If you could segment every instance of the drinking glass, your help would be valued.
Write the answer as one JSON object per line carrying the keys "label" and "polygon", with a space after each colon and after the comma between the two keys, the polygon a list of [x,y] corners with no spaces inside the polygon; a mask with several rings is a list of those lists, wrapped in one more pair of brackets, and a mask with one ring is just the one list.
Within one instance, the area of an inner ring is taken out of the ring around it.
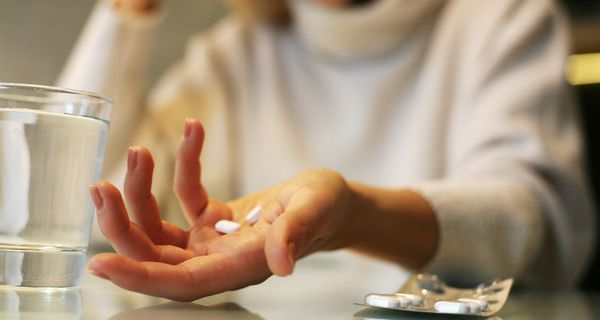
{"label": "drinking glass", "polygon": [[82,276],[91,229],[94,208],[88,193],[88,186],[100,177],[111,109],[111,101],[91,93],[45,86],[5,83],[0,83],[0,286],[36,288],[55,287],[73,287],[78,285]]}

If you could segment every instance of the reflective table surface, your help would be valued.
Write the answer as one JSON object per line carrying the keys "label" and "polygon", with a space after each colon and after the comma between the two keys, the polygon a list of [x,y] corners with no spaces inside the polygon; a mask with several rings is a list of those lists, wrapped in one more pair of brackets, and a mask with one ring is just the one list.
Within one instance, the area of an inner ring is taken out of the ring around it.
{"label": "reflective table surface", "polygon": [[[42,319],[46,320],[63,319],[126,319],[130,320],[169,319],[292,319],[484,319],[480,317],[457,316],[453,317],[413,313],[364,307],[356,304],[362,302],[362,298],[371,291],[369,285],[374,284],[365,276],[351,278],[343,266],[323,255],[300,263],[293,276],[283,278],[273,277],[260,285],[201,299],[191,303],[180,303],[126,291],[105,280],[86,274],[80,288],[67,290],[53,291],[0,288],[0,319]],[[490,319],[600,319],[600,295],[578,292],[536,292],[513,290],[504,308]]]}

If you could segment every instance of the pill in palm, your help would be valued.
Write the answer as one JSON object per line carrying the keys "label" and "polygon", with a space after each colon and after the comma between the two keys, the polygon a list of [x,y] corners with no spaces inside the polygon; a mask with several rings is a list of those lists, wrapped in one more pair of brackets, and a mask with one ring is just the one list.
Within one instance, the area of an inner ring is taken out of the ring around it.
{"label": "pill in palm", "polygon": [[257,222],[260,217],[262,213],[262,207],[259,205],[258,205],[248,212],[246,216],[246,220],[251,224],[253,224]]}
{"label": "pill in palm", "polygon": [[236,222],[228,220],[220,220],[215,224],[215,228],[218,232],[226,234],[232,233],[238,231],[240,227],[240,224]]}

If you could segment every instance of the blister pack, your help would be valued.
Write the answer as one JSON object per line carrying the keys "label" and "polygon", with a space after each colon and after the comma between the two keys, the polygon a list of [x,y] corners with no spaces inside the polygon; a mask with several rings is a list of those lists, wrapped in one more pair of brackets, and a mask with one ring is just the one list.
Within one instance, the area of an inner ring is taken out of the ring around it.
{"label": "blister pack", "polygon": [[412,276],[397,293],[388,294],[374,293],[368,294],[360,305],[413,312],[445,314],[459,314],[464,315],[487,316],[493,315],[501,309],[506,302],[514,279],[496,280],[480,284],[474,288],[459,288],[447,286],[437,275],[423,274],[418,274]]}

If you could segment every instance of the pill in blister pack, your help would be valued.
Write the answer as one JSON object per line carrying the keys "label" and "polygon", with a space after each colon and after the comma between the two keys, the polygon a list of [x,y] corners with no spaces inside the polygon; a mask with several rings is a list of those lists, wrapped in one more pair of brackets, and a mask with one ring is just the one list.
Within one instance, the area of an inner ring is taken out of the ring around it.
{"label": "pill in blister pack", "polygon": [[486,300],[479,298],[481,299],[469,298],[460,298],[456,300],[458,301],[471,303],[475,303],[479,309],[477,310],[482,312],[487,310],[488,303]]}
{"label": "pill in blister pack", "polygon": [[370,294],[365,297],[365,303],[371,306],[376,306],[386,308],[403,308],[420,306],[422,303],[422,297],[417,295],[409,294],[397,293],[399,294]]}
{"label": "pill in blister pack", "polygon": [[419,274],[412,276],[398,292],[393,294],[385,294],[371,293],[366,296],[363,305],[373,307],[399,310],[412,312],[446,314],[454,314],[484,316],[489,316],[501,309],[508,297],[513,281],[512,279],[491,281],[480,285],[472,289],[455,288],[448,286],[438,277],[434,275]]}
{"label": "pill in blister pack", "polygon": [[470,314],[471,310],[470,306],[466,302],[453,301],[449,301],[439,300],[434,303],[435,310],[441,313],[456,314]]}
{"label": "pill in blister pack", "polygon": [[413,306],[418,306],[422,304],[423,300],[422,296],[413,294],[399,293],[394,294],[399,297],[403,297],[410,300],[410,304]]}
{"label": "pill in blister pack", "polygon": [[401,299],[391,294],[370,294],[365,297],[365,301],[370,305],[379,307],[388,308],[400,308],[398,307],[404,308],[408,306],[408,299]]}

